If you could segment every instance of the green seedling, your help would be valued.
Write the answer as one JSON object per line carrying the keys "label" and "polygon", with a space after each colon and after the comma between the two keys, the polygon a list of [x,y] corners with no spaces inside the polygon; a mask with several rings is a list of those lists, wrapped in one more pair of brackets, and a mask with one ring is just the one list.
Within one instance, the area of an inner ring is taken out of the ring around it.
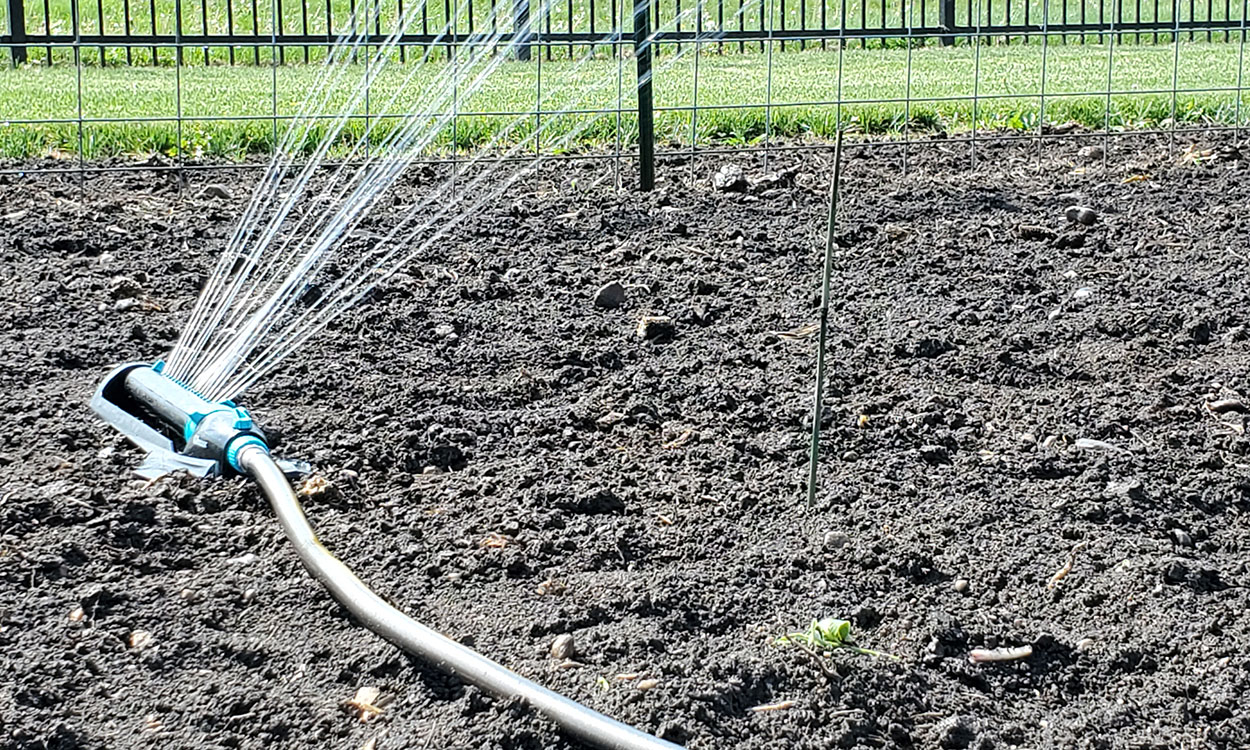
{"label": "green seedling", "polygon": [[898,660],[896,656],[887,653],[860,647],[851,642],[851,626],[849,621],[829,617],[813,622],[806,631],[792,633],[776,638],[775,643],[779,645],[795,645],[807,651],[827,655],[837,649],[846,649],[857,653],[875,656],[882,656]]}

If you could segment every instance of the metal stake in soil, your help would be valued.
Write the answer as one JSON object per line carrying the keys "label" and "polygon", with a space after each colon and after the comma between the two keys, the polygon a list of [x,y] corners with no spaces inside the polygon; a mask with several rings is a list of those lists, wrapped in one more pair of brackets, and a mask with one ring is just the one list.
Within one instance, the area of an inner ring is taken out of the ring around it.
{"label": "metal stake in soil", "polygon": [[835,145],[833,168],[823,271],[816,372],[812,417],[812,433],[809,460],[807,507],[812,508],[815,502],[825,364],[825,355],[827,336],[827,323],[830,300],[830,286],[835,240],[835,231],[839,192],[843,131],[839,128]]}

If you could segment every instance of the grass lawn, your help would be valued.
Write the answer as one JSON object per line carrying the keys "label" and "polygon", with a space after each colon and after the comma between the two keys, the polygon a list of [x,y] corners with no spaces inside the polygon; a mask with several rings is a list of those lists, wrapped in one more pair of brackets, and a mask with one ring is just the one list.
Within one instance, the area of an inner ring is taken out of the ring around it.
{"label": "grass lawn", "polygon": [[[340,32],[349,27],[353,8],[365,7],[364,0],[100,0],[79,3],[79,30],[85,34],[175,34],[177,8],[181,7],[183,34],[258,34],[268,36],[277,24],[280,33],[321,35]],[[924,27],[939,27],[939,0],[702,0],[650,0],[659,15],[654,30],[676,30],[694,30],[701,19],[702,29],[796,29],[837,28],[844,12],[846,29]],[[1240,20],[1244,5],[1238,0],[1132,2],[1127,0],[955,0],[955,19],[957,25],[1027,25],[1110,21],[1170,24],[1175,21]],[[414,33],[435,33],[453,19],[460,34],[492,27],[510,30],[513,0],[381,0],[377,27],[386,33],[395,27],[398,7],[405,7],[413,20],[409,30]],[[629,31],[633,4],[625,0],[530,0],[531,15],[540,30],[606,33],[618,25]],[[73,0],[23,0],[25,29],[32,34],[74,34]],[[143,64],[152,60],[152,48],[137,47],[129,51],[119,48],[89,51],[90,59]],[[190,50],[188,59],[224,62],[232,58],[230,47]],[[29,52],[34,60],[70,61],[72,53],[66,49],[50,51],[36,47]],[[235,48],[232,55],[240,61],[269,60],[268,49]],[[0,28],[8,28],[9,3],[0,3]],[[288,50],[286,62],[303,61],[304,50]],[[166,64],[174,58],[168,49],[156,53]],[[324,54],[324,48],[308,50],[312,60]],[[545,12],[551,23],[536,21]]]}
{"label": "grass lawn", "polygon": [[[695,54],[660,57],[655,75],[658,137],[674,143],[754,143],[765,136],[829,135],[835,131],[840,82],[843,121],[866,132],[899,132],[907,121],[913,130],[961,131],[972,128],[1036,129],[1043,112],[1047,123],[1077,121],[1091,127],[1136,128],[1159,125],[1175,113],[1178,122],[1248,123],[1250,114],[1250,73],[1240,43],[1182,41],[1175,49],[1172,44],[996,45],[902,49],[846,49],[839,83],[839,53],[813,50],[773,54],[771,92],[766,54],[699,55],[695,96]],[[177,152],[180,131],[184,153],[233,159],[268,151],[274,146],[274,105],[279,117],[295,112],[305,93],[324,83],[326,71],[316,64],[283,66],[274,68],[245,66],[82,67],[52,66],[34,65],[0,71],[0,156],[9,158],[78,153],[80,83],[83,149],[86,157]],[[633,60],[601,57],[580,66],[569,60],[542,63],[540,104],[538,64],[505,61],[473,96],[459,98],[454,139],[461,149],[481,145],[502,132],[510,142],[527,136],[541,116],[544,146],[551,149],[613,143],[618,137],[616,108],[623,108],[620,136],[627,144],[636,140]],[[440,62],[392,67],[375,82],[370,97],[370,114],[392,115],[420,108],[419,92],[427,92],[445,75],[446,65]],[[352,66],[331,93],[336,112],[364,72],[363,66]],[[561,109],[614,110],[604,114],[550,114]],[[365,130],[361,120],[344,135],[345,144]],[[451,146],[453,131],[449,127],[434,148]],[[1172,95],[1174,55],[1178,55],[1176,93]],[[400,82],[410,73],[414,79],[401,91]],[[700,107],[693,121],[690,106]]]}

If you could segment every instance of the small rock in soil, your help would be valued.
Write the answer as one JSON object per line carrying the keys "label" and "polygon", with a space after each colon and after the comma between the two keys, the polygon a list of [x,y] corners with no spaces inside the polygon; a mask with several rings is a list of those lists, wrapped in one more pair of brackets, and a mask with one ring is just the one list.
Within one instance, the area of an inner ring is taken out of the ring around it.
{"label": "small rock in soil", "polygon": [[923,460],[931,465],[946,464],[951,463],[948,450],[940,445],[926,445],[919,449],[920,455]]}
{"label": "small rock in soil", "polygon": [[1090,226],[1097,222],[1099,216],[1097,212],[1088,207],[1074,205],[1068,207],[1065,211],[1065,215],[1069,221],[1085,225]]}
{"label": "small rock in soil", "polygon": [[200,198],[213,198],[225,200],[229,200],[233,198],[233,192],[227,187],[220,184],[210,184],[203,189],[200,194]]}
{"label": "small rock in soil", "polygon": [[1104,149],[1100,146],[1096,145],[1082,147],[1078,152],[1078,156],[1082,159],[1088,162],[1096,161],[1100,160],[1104,157],[1105,153]]}
{"label": "small rock in soil", "polygon": [[639,338],[655,341],[665,341],[670,339],[677,333],[671,318],[664,316],[643,316],[637,325],[636,332]]}
{"label": "small rock in soil", "polygon": [[959,750],[971,747],[977,738],[974,724],[968,717],[958,715],[947,718],[938,723],[936,727],[939,746],[947,750]]}
{"label": "small rock in soil", "polygon": [[913,744],[912,737],[907,728],[898,723],[890,723],[887,730],[890,739],[895,745],[905,747]]}
{"label": "small rock in soil", "polygon": [[1168,532],[1171,539],[1176,545],[1191,548],[1195,546],[1192,538],[1186,531],[1179,529],[1173,529]]}
{"label": "small rock in soil", "polygon": [[712,184],[715,189],[724,192],[745,192],[748,186],[742,167],[731,163],[722,166],[712,177]]}
{"label": "small rock in soil", "polygon": [[137,630],[130,633],[128,640],[128,644],[131,649],[140,650],[150,645],[153,641],[153,637],[148,631]]}
{"label": "small rock in soil", "polygon": [[1099,440],[1084,438],[1079,438],[1074,442],[1074,447],[1079,450],[1110,452],[1124,452],[1124,449],[1107,442]]}
{"label": "small rock in soil", "polygon": [[962,594],[968,592],[970,588],[970,582],[966,579],[959,579],[955,581],[954,586],[955,591]]}
{"label": "small rock in soil", "polygon": [[595,306],[605,309],[613,309],[619,307],[625,303],[626,299],[626,292],[624,287],[618,282],[614,281],[601,287],[596,293],[594,299]]}
{"label": "small rock in soil", "polygon": [[1021,239],[1030,240],[1043,240],[1047,241],[1052,240],[1056,237],[1056,233],[1048,228],[1038,225],[1026,225],[1019,226],[1018,232]]}
{"label": "small rock in soil", "polygon": [[1062,235],[1055,240],[1054,245],[1057,248],[1063,250],[1080,248],[1084,246],[1085,242],[1085,235],[1081,232],[1070,232]]}
{"label": "small rock in soil", "polygon": [[132,297],[120,299],[114,304],[113,309],[119,312],[125,312],[130,311],[139,307],[141,303],[138,299]]}
{"label": "small rock in soil", "polygon": [[1245,413],[1247,409],[1246,405],[1240,400],[1235,398],[1231,398],[1208,402],[1206,405],[1209,410],[1215,413],[1223,413],[1232,412]]}
{"label": "small rock in soil", "polygon": [[562,660],[571,659],[576,653],[576,647],[574,639],[571,634],[563,634],[554,639],[550,647],[550,655],[554,658]]}
{"label": "small rock in soil", "polygon": [[839,531],[828,531],[823,538],[823,546],[827,549],[837,549],[846,546],[850,541],[850,537],[846,533]]}
{"label": "small rock in soil", "polygon": [[110,295],[113,299],[117,300],[136,297],[143,293],[142,287],[137,281],[129,277],[123,276],[113,278],[110,284]]}

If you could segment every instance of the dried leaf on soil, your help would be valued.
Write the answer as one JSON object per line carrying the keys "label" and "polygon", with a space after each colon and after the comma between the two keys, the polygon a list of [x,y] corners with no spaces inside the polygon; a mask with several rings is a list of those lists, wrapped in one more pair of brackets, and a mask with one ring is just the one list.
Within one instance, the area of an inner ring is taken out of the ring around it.
{"label": "dried leaf on soil", "polygon": [[358,689],[353,697],[344,702],[345,706],[357,712],[361,721],[366,722],[371,720],[383,712],[380,699],[381,693],[379,688],[372,686],[366,686]]}
{"label": "dried leaf on soil", "polygon": [[776,337],[786,340],[802,340],[810,337],[819,331],[819,323],[810,323],[788,331],[779,332],[775,332]]}
{"label": "dried leaf on soil", "polygon": [[315,498],[330,494],[333,490],[334,486],[329,480],[322,476],[318,475],[314,475],[309,477],[301,483],[297,493],[300,497]]}

